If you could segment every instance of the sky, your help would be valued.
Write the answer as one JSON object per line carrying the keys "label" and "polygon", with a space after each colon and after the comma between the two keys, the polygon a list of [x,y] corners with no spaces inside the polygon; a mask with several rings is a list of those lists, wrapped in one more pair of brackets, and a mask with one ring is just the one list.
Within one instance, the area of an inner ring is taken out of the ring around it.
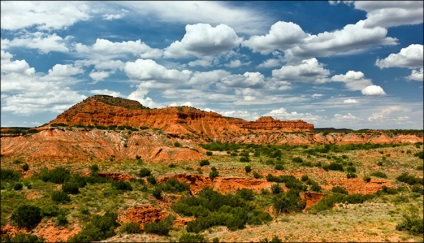
{"label": "sky", "polygon": [[149,108],[160,108],[168,106],[190,106],[207,111],[213,111],[228,117],[236,117],[251,121],[265,115],[284,120],[303,120],[321,128],[327,127],[356,129],[423,129],[423,1],[417,1],[234,1],[170,1],[132,1],[128,2],[98,1],[79,2],[59,1],[1,1],[1,127],[34,127],[47,123],[72,106],[93,95],[103,94],[136,100]]}

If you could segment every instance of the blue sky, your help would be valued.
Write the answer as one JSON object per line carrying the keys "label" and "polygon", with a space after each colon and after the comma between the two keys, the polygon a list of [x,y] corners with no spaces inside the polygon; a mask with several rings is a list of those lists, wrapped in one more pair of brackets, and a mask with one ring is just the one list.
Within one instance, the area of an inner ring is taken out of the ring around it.
{"label": "blue sky", "polygon": [[48,122],[71,106],[94,94],[105,94],[137,100],[144,105],[153,108],[186,105],[232,117],[254,120],[263,115],[285,120],[300,119],[312,123],[317,127],[395,129],[423,129],[423,1],[289,1],[256,2],[252,1],[181,2],[148,1],[112,2],[41,2],[1,1],[1,125],[34,127]]}

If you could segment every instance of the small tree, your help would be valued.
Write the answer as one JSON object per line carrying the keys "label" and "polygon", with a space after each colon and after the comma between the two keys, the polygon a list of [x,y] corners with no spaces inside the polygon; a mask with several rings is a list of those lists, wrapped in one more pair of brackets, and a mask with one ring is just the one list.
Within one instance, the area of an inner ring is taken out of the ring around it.
{"label": "small tree", "polygon": [[38,225],[42,218],[41,214],[41,210],[39,207],[28,205],[22,205],[17,208],[13,213],[11,217],[11,220],[15,222],[19,227],[23,227],[32,228]]}
{"label": "small tree", "polygon": [[53,201],[59,203],[63,203],[70,202],[70,198],[68,194],[66,192],[60,191],[55,191],[53,192],[51,197]]}
{"label": "small tree", "polygon": [[245,166],[245,172],[248,173],[252,170],[251,167],[252,166]]}
{"label": "small tree", "polygon": [[139,176],[142,177],[147,177],[151,175],[151,171],[150,170],[146,168],[142,168],[141,170],[140,168]]}

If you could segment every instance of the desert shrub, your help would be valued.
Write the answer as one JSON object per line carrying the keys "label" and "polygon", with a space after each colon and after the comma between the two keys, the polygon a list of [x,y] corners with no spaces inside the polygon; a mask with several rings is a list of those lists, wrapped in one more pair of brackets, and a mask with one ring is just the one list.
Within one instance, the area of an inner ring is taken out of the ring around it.
{"label": "desert shrub", "polygon": [[303,163],[303,159],[300,157],[294,157],[292,160],[293,162],[298,163]]}
{"label": "desert shrub", "polygon": [[342,171],[343,171],[343,165],[342,165],[339,163],[333,162],[328,165],[326,165],[322,166],[323,169],[327,171],[329,170]]}
{"label": "desert shrub", "polygon": [[38,236],[31,234],[17,234],[13,237],[12,237],[8,235],[2,236],[1,241],[1,242],[22,243],[30,242],[35,243],[44,242],[44,239],[42,238],[38,238]]}
{"label": "desert shrub", "polygon": [[15,189],[13,190],[19,191],[17,190],[22,190],[23,188],[23,184],[19,182],[17,182],[15,183],[13,188]]}
{"label": "desert shrub", "polygon": [[303,210],[306,204],[305,200],[301,199],[297,190],[290,189],[287,193],[280,193],[274,196],[272,200],[273,206],[275,211],[277,215],[281,213],[299,212]]}
{"label": "desert shrub", "polygon": [[336,186],[334,187],[333,187],[331,191],[335,193],[346,194],[347,196],[348,192],[346,189],[346,188],[340,186]]}
{"label": "desert shrub", "polygon": [[41,210],[41,215],[44,216],[57,216],[59,214],[60,210],[57,204],[47,204],[49,205],[45,205]]}
{"label": "desert shrub", "polygon": [[179,142],[175,142],[174,145],[176,147],[181,147],[181,144]]}
{"label": "desert shrub", "polygon": [[367,175],[363,177],[363,180],[368,183],[369,182],[371,181],[371,177]]}
{"label": "desert shrub", "polygon": [[411,234],[416,235],[421,235],[424,233],[423,226],[423,219],[418,210],[416,207],[411,206],[406,210],[408,211],[403,214],[403,221],[396,226],[396,229],[402,231],[402,230],[406,230],[410,232]]}
{"label": "desert shrub", "polygon": [[414,184],[411,188],[411,191],[415,193],[418,193],[423,194],[423,189],[422,185],[418,184]]}
{"label": "desert shrub", "polygon": [[21,167],[24,171],[28,171],[29,169],[29,165],[26,163],[21,166]]}
{"label": "desert shrub", "polygon": [[219,173],[215,167],[213,167],[212,166],[211,171],[209,174],[210,179],[212,180],[220,175],[219,174]]}
{"label": "desert shrub", "polygon": [[112,184],[112,187],[118,190],[123,191],[132,191],[133,188],[132,187],[130,183],[125,181],[112,181],[111,186]]}
{"label": "desert shrub", "polygon": [[382,189],[377,192],[377,194],[395,194],[399,191],[394,188],[391,188],[384,185],[383,187],[382,185]]}
{"label": "desert shrub", "polygon": [[207,160],[201,160],[199,164],[201,166],[210,165],[210,162]]}
{"label": "desert shrub", "polygon": [[62,212],[63,213],[59,213],[56,218],[56,221],[57,225],[62,226],[66,225],[67,223],[68,225],[68,221],[66,217],[66,214]]}
{"label": "desert shrub", "polygon": [[98,215],[94,215],[90,221],[79,234],[75,235],[67,241],[72,242],[84,242],[99,241],[111,237],[115,235],[114,231],[117,225],[116,221],[117,219],[117,215],[111,212],[107,212],[102,216]]}
{"label": "desert shrub", "polygon": [[190,189],[190,185],[187,183],[178,181],[178,180],[174,178],[170,178],[160,185],[160,187],[163,191],[170,192],[178,192],[189,191]]}
{"label": "desert shrub", "polygon": [[92,174],[97,173],[99,170],[99,168],[97,164],[95,164],[89,167],[89,168]]}
{"label": "desert shrub", "polygon": [[73,182],[67,182],[62,185],[62,191],[66,193],[73,194],[78,194],[79,192],[79,188],[77,183]]}
{"label": "desert shrub", "polygon": [[276,164],[274,167],[275,170],[283,170],[284,168],[285,167],[281,164]]}
{"label": "desert shrub", "polygon": [[142,177],[147,177],[151,175],[151,171],[149,169],[145,168],[141,168],[139,172],[139,176]]}
{"label": "desert shrub", "polygon": [[121,226],[120,231],[120,232],[125,233],[132,234],[141,233],[140,224],[135,222],[129,222],[131,223],[126,223]]}
{"label": "desert shrub", "polygon": [[416,153],[413,155],[419,158],[422,159],[424,158],[423,151],[420,151]]}
{"label": "desert shrub", "polygon": [[387,175],[384,173],[380,171],[377,171],[372,173],[369,175],[381,178],[387,178]]}
{"label": "desert shrub", "polygon": [[283,241],[277,236],[273,236],[273,237],[270,241],[266,238],[260,240],[259,242],[264,243],[269,243],[267,242],[274,243],[279,243]]}
{"label": "desert shrub", "polygon": [[322,190],[321,186],[316,182],[312,180],[309,180],[309,181],[308,185],[310,182],[311,188],[311,190],[315,192],[321,192]]}
{"label": "desert shrub", "polygon": [[357,178],[357,175],[355,173],[349,172],[346,174],[346,176],[348,179],[353,178]]}
{"label": "desert shrub", "polygon": [[244,157],[244,156],[240,158],[240,162],[250,162],[250,158],[248,157]]}
{"label": "desert shrub", "polygon": [[199,234],[185,233],[180,237],[178,241],[181,242],[199,243],[206,243],[206,241],[203,235]]}
{"label": "desert shrub", "polygon": [[32,228],[38,225],[42,218],[41,214],[41,210],[39,207],[28,205],[23,205],[21,206],[20,206],[12,213],[11,220],[17,224],[20,227]]}
{"label": "desert shrub", "polygon": [[248,173],[252,170],[251,167],[252,166],[245,166],[245,172]]}
{"label": "desert shrub", "polygon": [[171,215],[169,215],[169,216],[162,220],[158,222],[154,222],[147,224],[144,226],[144,230],[146,233],[150,233],[167,236],[168,234],[169,236],[169,230],[172,228],[173,222],[175,218]]}
{"label": "desert shrub", "polygon": [[52,170],[42,169],[39,176],[45,182],[51,182],[57,184],[62,184],[66,181],[68,181],[71,176],[70,173],[70,171],[62,167],[59,167]]}
{"label": "desert shrub", "polygon": [[292,175],[274,176],[270,174],[268,174],[267,177],[267,181],[280,183],[284,183],[286,187],[290,188],[291,189],[295,189],[301,191],[307,190],[306,189],[307,187],[300,181],[293,176]]}
{"label": "desert shrub", "polygon": [[356,168],[353,166],[348,166],[346,169],[347,172],[355,173],[356,172]]}
{"label": "desert shrub", "polygon": [[278,184],[272,184],[271,186],[271,190],[274,195],[278,194],[282,192],[281,186],[277,183]]}
{"label": "desert shrub", "polygon": [[309,180],[309,179],[308,175],[302,175],[301,180],[303,182],[305,182]]}
{"label": "desert shrub", "polygon": [[18,172],[10,169],[5,169],[1,168],[0,172],[1,176],[1,180],[8,181],[8,180],[12,181],[16,181],[20,180],[21,176],[22,175]]}
{"label": "desert shrub", "polygon": [[69,200],[71,200],[69,196],[66,192],[60,191],[54,191],[51,196],[51,198],[54,202],[59,203],[66,203],[71,201]]}
{"label": "desert shrub", "polygon": [[250,189],[243,188],[243,189],[237,191],[236,194],[238,196],[247,201],[250,201],[254,200],[254,192]]}
{"label": "desert shrub", "polygon": [[206,154],[208,156],[212,156],[214,154],[210,151],[207,151]]}
{"label": "desert shrub", "polygon": [[155,185],[157,184],[156,178],[152,175],[151,175],[147,177],[147,180],[150,184]]}
{"label": "desert shrub", "polygon": [[255,171],[254,173],[253,171],[253,176],[256,180],[257,179],[261,178],[261,175]]}
{"label": "desert shrub", "polygon": [[417,178],[413,176],[408,174],[409,173],[404,173],[402,174],[396,178],[399,181],[406,183],[410,185],[419,184],[423,184],[423,179],[421,178]]}
{"label": "desert shrub", "polygon": [[155,187],[153,191],[152,190],[152,195],[157,199],[162,199],[162,191],[160,187]]}

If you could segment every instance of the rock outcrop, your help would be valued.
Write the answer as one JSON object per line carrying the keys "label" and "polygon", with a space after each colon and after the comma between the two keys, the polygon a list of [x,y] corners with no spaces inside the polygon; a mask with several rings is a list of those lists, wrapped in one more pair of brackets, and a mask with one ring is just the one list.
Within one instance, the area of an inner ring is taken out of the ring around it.
{"label": "rock outcrop", "polygon": [[269,116],[265,116],[267,117],[261,117],[257,120],[253,122],[249,122],[242,124],[241,125],[242,128],[251,129],[251,130],[260,131],[281,131],[285,132],[308,131],[312,131],[314,130],[314,126],[301,120],[284,120],[286,121],[277,120]]}

